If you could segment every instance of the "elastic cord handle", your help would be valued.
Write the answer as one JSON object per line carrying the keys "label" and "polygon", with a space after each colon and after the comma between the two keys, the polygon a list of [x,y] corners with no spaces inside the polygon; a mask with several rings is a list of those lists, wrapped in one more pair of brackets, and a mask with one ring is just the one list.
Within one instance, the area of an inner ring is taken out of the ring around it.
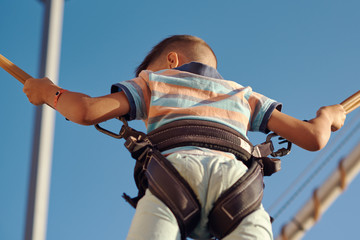
{"label": "elastic cord handle", "polygon": [[360,90],[358,91],[346,99],[342,102],[340,103],[343,107],[347,114],[351,112],[357,108],[360,107]]}
{"label": "elastic cord handle", "polygon": [[2,55],[0,53],[0,67],[1,67],[6,71],[13,76],[23,84],[24,84],[27,79],[32,78],[30,75],[25,72],[20,68],[14,64],[9,60]]}

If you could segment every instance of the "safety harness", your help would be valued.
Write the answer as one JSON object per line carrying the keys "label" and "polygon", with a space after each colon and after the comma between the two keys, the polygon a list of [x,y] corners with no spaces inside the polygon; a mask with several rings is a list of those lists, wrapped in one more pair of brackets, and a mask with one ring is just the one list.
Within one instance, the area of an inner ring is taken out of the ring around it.
{"label": "safety harness", "polygon": [[128,126],[125,118],[119,118],[124,124],[118,134],[105,129],[95,124],[96,130],[118,139],[124,138],[126,147],[136,161],[134,172],[134,177],[138,192],[138,196],[132,198],[124,193],[123,197],[135,208],[138,202],[148,189],[172,211],[177,220],[180,230],[182,239],[186,239],[200,221],[201,205],[195,194],[187,182],[167,159],[160,153],[173,148],[185,146],[195,146],[233,153],[237,159],[241,161],[248,167],[248,171],[234,184],[219,197],[209,215],[209,230],[216,238],[221,239],[231,232],[245,217],[260,206],[263,195],[263,176],[268,176],[280,170],[280,159],[265,157],[271,154],[273,156],[282,156],[288,154],[292,145],[289,141],[287,149],[283,148],[275,152],[271,139],[277,134],[269,135],[264,143],[254,146],[238,132],[231,128],[219,123],[201,120],[179,120],[166,124],[147,134],[135,130]]}

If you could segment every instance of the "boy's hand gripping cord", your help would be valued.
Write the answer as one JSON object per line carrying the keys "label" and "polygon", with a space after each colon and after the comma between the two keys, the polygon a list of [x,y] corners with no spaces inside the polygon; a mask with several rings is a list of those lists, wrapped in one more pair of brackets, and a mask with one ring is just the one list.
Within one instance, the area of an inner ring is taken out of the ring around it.
{"label": "boy's hand gripping cord", "polygon": [[[32,76],[28,74],[20,68],[5,57],[4,56],[0,54],[0,67],[1,67],[6,71],[13,76],[20,82],[23,84],[25,84],[26,80],[32,78]],[[62,89],[55,94],[54,99],[54,107],[53,107],[56,111],[56,106],[59,98],[61,94],[67,90]],[[52,107],[49,105],[48,105],[48,106]]]}

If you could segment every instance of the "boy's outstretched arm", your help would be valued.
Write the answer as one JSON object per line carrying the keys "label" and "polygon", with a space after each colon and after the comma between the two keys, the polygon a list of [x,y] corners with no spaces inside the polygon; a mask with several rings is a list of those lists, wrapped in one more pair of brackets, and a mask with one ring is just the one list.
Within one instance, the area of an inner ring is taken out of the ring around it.
{"label": "boy's outstretched arm", "polygon": [[330,137],[332,131],[336,131],[341,128],[344,123],[346,116],[345,110],[340,104],[323,107],[318,110],[315,118],[308,121],[307,122],[299,120],[276,110],[272,114],[268,122],[268,129],[272,131],[299,146],[310,151],[316,151],[322,149],[327,143]]}
{"label": "boy's outstretched arm", "polygon": [[[69,120],[82,125],[92,125],[120,116],[127,114],[129,111],[129,104],[124,92],[118,92],[116,93],[94,98],[84,94],[76,92],[67,91],[62,93],[56,105],[56,110]],[[46,104],[54,108],[54,101],[56,92],[61,91],[60,87],[54,84],[47,78],[40,79],[29,79],[25,82],[23,90],[32,104],[37,105]]]}

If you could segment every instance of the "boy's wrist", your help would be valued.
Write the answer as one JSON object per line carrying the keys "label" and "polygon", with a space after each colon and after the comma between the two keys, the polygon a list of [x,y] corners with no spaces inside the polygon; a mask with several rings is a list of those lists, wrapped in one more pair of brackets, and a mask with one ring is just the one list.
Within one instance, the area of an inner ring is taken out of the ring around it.
{"label": "boy's wrist", "polygon": [[53,104],[53,107],[56,111],[57,109],[57,104],[59,99],[64,92],[67,92],[67,90],[63,89],[61,89],[55,93]]}
{"label": "boy's wrist", "polygon": [[44,102],[50,106],[54,107],[54,97],[55,97],[57,92],[59,92],[62,88],[54,84],[49,82],[49,84],[46,84],[43,89],[43,98]]}
{"label": "boy's wrist", "polygon": [[323,119],[323,121],[327,121],[329,124],[330,125],[332,124],[333,120],[333,118],[330,112],[329,113],[329,108],[327,107],[322,107],[318,110],[317,114],[317,118]]}

